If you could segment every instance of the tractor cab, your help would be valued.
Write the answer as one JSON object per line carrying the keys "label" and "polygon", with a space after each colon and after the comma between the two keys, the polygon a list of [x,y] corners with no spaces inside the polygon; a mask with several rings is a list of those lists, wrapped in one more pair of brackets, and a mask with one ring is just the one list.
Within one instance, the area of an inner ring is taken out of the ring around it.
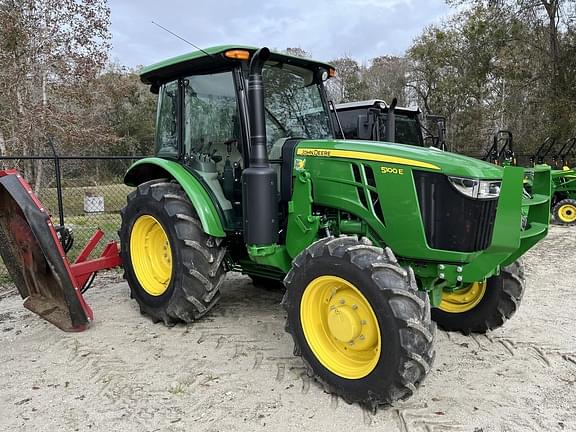
{"label": "tractor cab", "polygon": [[[385,141],[388,117],[390,106],[382,100],[369,100],[337,104],[332,112],[333,119],[340,122],[341,130],[337,129],[339,138],[378,141]],[[395,120],[395,143],[419,146],[424,146],[423,128],[420,120],[421,112],[418,108],[401,107],[395,106],[394,110]]]}
{"label": "tractor cab", "polygon": [[[256,48],[239,46],[221,46],[189,54],[145,68],[141,74],[142,79],[159,97],[157,115],[156,142],[156,155],[163,159],[179,161],[186,170],[198,178],[217,202],[230,228],[240,227],[242,223],[242,197],[241,174],[250,164],[250,120],[248,94],[250,69],[247,61],[255,52]],[[283,148],[293,146],[299,139],[330,139],[334,137],[334,131],[327,107],[323,83],[335,71],[330,65],[310,60],[272,52],[262,66],[262,83],[265,89],[263,107],[265,134],[264,149],[268,160],[276,174],[279,186],[283,168],[291,173],[292,165],[283,160]],[[141,171],[129,175],[128,181],[134,181]]]}

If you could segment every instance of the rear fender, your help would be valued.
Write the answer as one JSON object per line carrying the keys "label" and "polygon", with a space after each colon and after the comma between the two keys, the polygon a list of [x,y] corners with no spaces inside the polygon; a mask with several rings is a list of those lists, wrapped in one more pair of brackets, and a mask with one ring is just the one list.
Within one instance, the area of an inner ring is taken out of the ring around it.
{"label": "rear fender", "polygon": [[153,157],[155,158],[146,158],[138,161],[131,166],[125,175],[124,182],[126,185],[135,187],[144,182],[158,178],[167,177],[171,177],[179,183],[187,195],[195,209],[202,224],[203,230],[209,235],[216,237],[226,237],[220,213],[217,207],[204,187],[197,178],[177,162]]}

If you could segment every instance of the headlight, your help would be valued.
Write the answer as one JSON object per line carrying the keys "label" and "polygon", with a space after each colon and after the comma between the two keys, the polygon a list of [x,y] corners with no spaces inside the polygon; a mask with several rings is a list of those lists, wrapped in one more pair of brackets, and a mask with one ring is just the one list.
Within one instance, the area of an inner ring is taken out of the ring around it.
{"label": "headlight", "polygon": [[486,180],[482,180],[470,178],[458,177],[448,177],[453,186],[461,193],[475,199],[490,199],[499,197],[501,186],[501,181]]}

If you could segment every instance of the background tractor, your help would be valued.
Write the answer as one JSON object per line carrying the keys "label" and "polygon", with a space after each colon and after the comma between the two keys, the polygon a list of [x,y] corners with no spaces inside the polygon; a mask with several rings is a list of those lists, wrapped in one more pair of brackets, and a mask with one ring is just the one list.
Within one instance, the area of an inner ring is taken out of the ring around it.
{"label": "background tractor", "polygon": [[482,160],[498,165],[507,166],[513,166],[517,165],[516,156],[513,149],[513,136],[512,132],[505,130],[498,130],[493,136],[493,142],[491,146],[487,151]]}
{"label": "background tractor", "polygon": [[[155,156],[138,161],[126,172],[125,184],[135,187],[122,211],[120,255],[131,292],[143,313],[168,325],[198,320],[217,304],[226,272],[239,271],[254,278],[282,281],[287,289],[282,303],[287,315],[286,328],[294,340],[295,354],[301,356],[314,376],[331,392],[371,407],[409,397],[428,374],[434,359],[435,320],[446,329],[480,333],[502,325],[517,309],[525,286],[520,257],[547,234],[550,199],[550,168],[535,167],[532,196],[522,199],[523,168],[502,167],[432,148],[393,144],[396,127],[388,127],[387,142],[337,140],[323,83],[336,73],[329,64],[244,46],[219,46],[169,59],[143,69],[140,77],[158,97]],[[528,208],[526,223],[521,224],[521,206]],[[388,122],[395,120],[395,112],[390,110]]]}
{"label": "background tractor", "polygon": [[547,137],[536,151],[530,158],[531,164],[537,164],[548,163],[553,168],[551,174],[553,182],[553,191],[551,209],[553,218],[555,222],[563,225],[576,225],[576,170],[571,168],[571,159],[576,142],[576,138],[568,139],[558,151],[558,140],[553,137]]}
{"label": "background tractor", "polygon": [[446,132],[445,117],[432,115],[426,117],[428,128],[423,125],[421,119],[421,112],[418,108],[400,107],[396,105],[396,98],[389,106],[384,100],[370,100],[338,104],[331,110],[333,121],[336,127],[336,136],[339,138],[375,141],[391,141],[387,135],[387,130],[394,129],[394,143],[405,144],[420,146],[431,146],[446,150],[445,136]]}

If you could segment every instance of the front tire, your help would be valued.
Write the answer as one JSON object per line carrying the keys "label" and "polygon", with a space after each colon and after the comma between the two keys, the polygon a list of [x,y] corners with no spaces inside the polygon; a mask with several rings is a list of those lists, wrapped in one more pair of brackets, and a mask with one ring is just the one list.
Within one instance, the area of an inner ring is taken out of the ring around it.
{"label": "front tire", "polygon": [[282,305],[288,313],[286,329],[294,339],[294,353],[301,356],[311,372],[327,391],[337,394],[350,403],[357,402],[372,408],[380,404],[388,404],[411,396],[430,370],[434,357],[433,342],[436,328],[430,317],[430,309],[427,295],[417,290],[413,272],[400,267],[390,249],[376,248],[354,237],[330,237],[316,242],[306,249],[294,260],[292,269],[285,278],[286,291]]}
{"label": "front tire", "polygon": [[463,290],[444,294],[442,302],[439,307],[432,310],[432,319],[442,328],[449,331],[459,331],[465,334],[476,333],[484,333],[502,326],[506,321],[512,317],[519,307],[525,288],[524,268],[520,260],[515,262],[503,268],[498,276],[491,277],[480,287],[476,284]]}
{"label": "front tire", "polygon": [[554,221],[559,224],[564,225],[576,225],[576,200],[572,199],[563,199],[556,204],[553,209],[553,213]]}
{"label": "front tire", "polygon": [[189,323],[204,316],[216,303],[220,296],[220,287],[226,277],[223,262],[226,250],[220,245],[220,240],[211,237],[204,233],[200,222],[192,205],[179,184],[161,179],[144,183],[128,196],[127,205],[122,211],[122,224],[119,233],[121,241],[121,255],[125,271],[124,275],[131,289],[131,296],[138,302],[141,312],[151,317],[154,322],[162,321],[169,326],[181,322]]}

